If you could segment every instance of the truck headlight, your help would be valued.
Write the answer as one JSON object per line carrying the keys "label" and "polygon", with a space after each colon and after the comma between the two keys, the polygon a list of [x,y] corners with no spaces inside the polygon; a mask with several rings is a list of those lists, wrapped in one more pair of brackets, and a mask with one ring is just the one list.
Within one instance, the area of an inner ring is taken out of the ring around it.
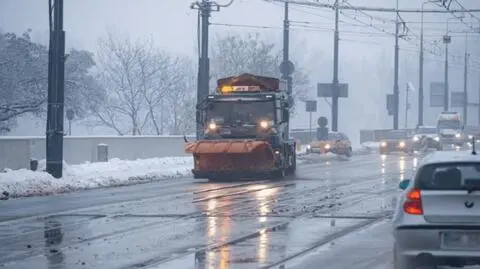
{"label": "truck headlight", "polygon": [[261,128],[265,129],[268,128],[269,124],[267,121],[260,121],[260,123],[259,123]]}
{"label": "truck headlight", "polygon": [[434,137],[435,142],[436,141],[440,141],[440,139],[437,135],[436,137]]}
{"label": "truck headlight", "polygon": [[459,133],[455,134],[456,139],[457,138],[460,138],[462,136],[460,135],[462,134]]}
{"label": "truck headlight", "polygon": [[386,147],[387,145],[387,143],[385,142],[381,142],[381,147]]}
{"label": "truck headlight", "polygon": [[326,144],[325,147],[325,149],[328,149],[326,150],[330,149],[331,145],[330,147],[330,144]]}
{"label": "truck headlight", "polygon": [[413,142],[414,140],[415,142],[419,140],[419,137],[418,136],[414,136],[413,138]]}
{"label": "truck headlight", "polygon": [[405,147],[405,142],[404,141],[400,141],[399,143],[399,147],[401,148]]}
{"label": "truck headlight", "polygon": [[213,122],[208,125],[209,129],[214,130],[218,127],[217,126],[216,123]]}

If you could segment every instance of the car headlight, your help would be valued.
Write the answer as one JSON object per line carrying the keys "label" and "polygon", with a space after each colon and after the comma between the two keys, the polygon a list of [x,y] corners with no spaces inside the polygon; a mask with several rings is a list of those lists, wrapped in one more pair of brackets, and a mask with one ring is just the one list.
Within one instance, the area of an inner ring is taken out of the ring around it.
{"label": "car headlight", "polygon": [[307,149],[311,149],[311,145],[307,145]]}
{"label": "car headlight", "polygon": [[473,139],[473,137],[474,136],[470,135],[468,137],[469,140]]}
{"label": "car headlight", "polygon": [[261,128],[265,129],[268,128],[269,124],[267,121],[260,121],[260,123],[259,123]]}
{"label": "car headlight", "polygon": [[387,143],[385,142],[381,142],[381,147],[386,147],[387,145]]}
{"label": "car headlight", "polygon": [[437,135],[436,137],[434,137],[435,142],[436,141],[440,141],[440,139]]}
{"label": "car headlight", "polygon": [[418,136],[414,136],[413,138],[413,142],[414,140],[415,142],[419,140],[419,137]]}
{"label": "car headlight", "polygon": [[216,123],[213,122],[209,124],[208,127],[209,129],[214,130],[218,127],[217,126]]}
{"label": "car headlight", "polygon": [[330,149],[331,145],[330,147],[330,144],[326,144],[325,147],[325,149]]}
{"label": "car headlight", "polygon": [[405,143],[406,142],[403,141],[399,142],[399,147],[403,148],[404,146],[405,148]]}
{"label": "car headlight", "polygon": [[460,138],[462,136],[460,135],[462,134],[459,133],[455,134],[456,139],[457,138]]}

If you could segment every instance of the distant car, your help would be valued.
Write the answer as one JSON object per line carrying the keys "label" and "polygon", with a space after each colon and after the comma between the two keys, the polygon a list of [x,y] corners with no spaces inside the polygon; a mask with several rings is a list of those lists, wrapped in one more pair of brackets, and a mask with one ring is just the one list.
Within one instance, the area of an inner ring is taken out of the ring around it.
{"label": "distant car", "polygon": [[387,136],[386,138],[381,141],[380,142],[380,154],[386,154],[394,152],[401,152],[406,153],[410,152],[410,148],[407,139],[408,141],[407,136],[404,132],[398,131],[390,131]]}
{"label": "distant car", "polygon": [[437,150],[441,150],[442,148],[442,144],[440,143],[440,139],[438,135],[437,134],[437,129],[436,127],[420,126],[420,127],[416,129],[411,142],[411,149],[415,151],[424,150],[433,148]]}
{"label": "distant car", "polygon": [[348,157],[351,157],[353,153],[350,140],[344,133],[338,132],[329,132],[327,140],[323,140],[313,141],[307,146],[307,153],[317,153],[322,154],[331,153],[339,155],[344,155]]}
{"label": "distant car", "polygon": [[480,156],[467,151],[438,151],[428,154],[418,165],[414,179],[401,181],[399,186],[403,191],[397,204],[393,218],[393,230],[394,242],[393,251],[394,269],[435,268],[442,266],[464,267],[480,264]]}

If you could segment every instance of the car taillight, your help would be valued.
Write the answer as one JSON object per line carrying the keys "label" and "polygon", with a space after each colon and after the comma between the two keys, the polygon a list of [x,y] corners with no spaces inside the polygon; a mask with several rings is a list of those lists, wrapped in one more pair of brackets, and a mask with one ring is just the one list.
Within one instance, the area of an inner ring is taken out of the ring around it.
{"label": "car taillight", "polygon": [[420,190],[416,189],[412,189],[407,193],[406,200],[404,203],[403,208],[406,213],[414,215],[421,215],[423,214],[423,210],[421,200],[421,194]]}

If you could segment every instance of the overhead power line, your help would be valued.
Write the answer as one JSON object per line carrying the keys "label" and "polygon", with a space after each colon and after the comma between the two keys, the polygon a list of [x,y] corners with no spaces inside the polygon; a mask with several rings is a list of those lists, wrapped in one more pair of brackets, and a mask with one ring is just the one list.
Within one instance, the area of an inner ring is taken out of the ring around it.
{"label": "overhead power line", "polygon": [[[379,12],[402,13],[459,13],[463,13],[467,12],[474,13],[480,12],[480,9],[470,9],[466,10],[462,9],[457,9],[453,10],[427,9],[422,10],[420,9],[403,9],[385,8],[377,7],[357,6],[339,5],[337,9],[346,10],[353,10],[370,11]],[[283,2],[283,3],[287,2],[291,4],[305,6],[309,6],[323,8],[329,8],[333,9],[335,5],[322,3],[297,0],[263,0],[269,2]]]}

